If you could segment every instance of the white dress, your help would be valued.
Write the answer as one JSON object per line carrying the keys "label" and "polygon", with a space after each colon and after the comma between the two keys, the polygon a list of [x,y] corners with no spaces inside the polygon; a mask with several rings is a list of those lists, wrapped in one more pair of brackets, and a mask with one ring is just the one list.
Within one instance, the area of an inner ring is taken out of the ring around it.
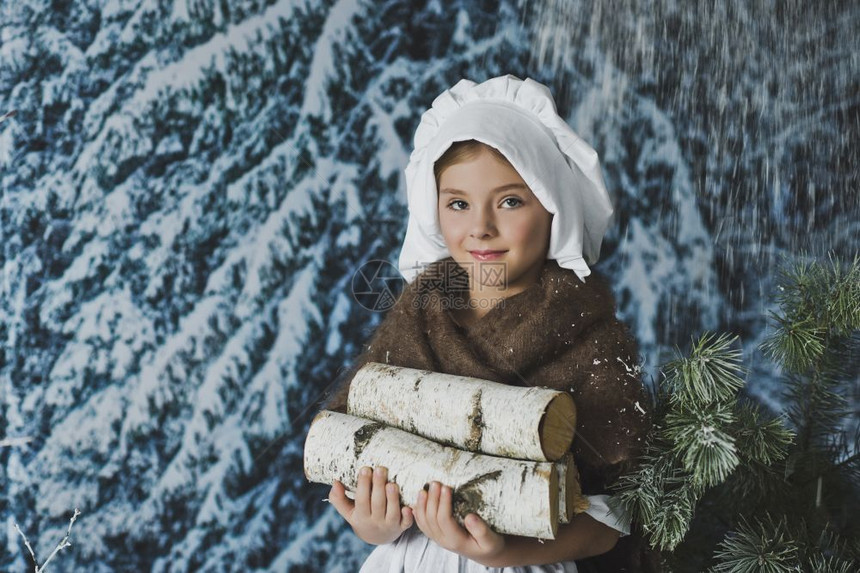
{"label": "white dress", "polygon": [[[574,561],[561,562],[553,564],[496,568],[486,567],[439,546],[425,535],[414,525],[394,542],[377,546],[368,557],[360,569],[360,573],[576,573],[577,567]],[[629,535],[629,517],[609,507],[607,503],[608,495],[587,496],[591,505],[585,512],[596,520],[621,532],[621,536]]]}

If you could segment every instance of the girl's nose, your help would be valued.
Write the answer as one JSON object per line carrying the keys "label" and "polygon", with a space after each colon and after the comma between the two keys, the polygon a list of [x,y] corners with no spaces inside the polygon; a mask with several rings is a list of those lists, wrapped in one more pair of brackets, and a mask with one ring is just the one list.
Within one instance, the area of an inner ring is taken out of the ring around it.
{"label": "girl's nose", "polygon": [[472,221],[471,230],[471,236],[478,238],[484,238],[492,236],[497,232],[493,217],[489,214],[483,211],[476,211]]}

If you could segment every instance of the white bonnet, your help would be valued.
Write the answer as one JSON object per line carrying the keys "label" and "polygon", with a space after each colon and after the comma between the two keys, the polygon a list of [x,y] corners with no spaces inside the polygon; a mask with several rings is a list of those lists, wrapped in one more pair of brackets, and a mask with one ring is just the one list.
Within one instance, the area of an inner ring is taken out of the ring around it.
{"label": "white bonnet", "polygon": [[400,271],[409,283],[429,264],[450,255],[440,231],[437,208],[437,192],[433,168],[436,161],[454,142],[475,139],[498,149],[517,171],[547,211],[553,214],[548,258],[556,260],[561,267],[573,270],[581,280],[591,272],[588,266],[598,260],[602,239],[613,214],[613,208],[604,184],[596,151],[581,139],[557,113],[554,99],[546,86],[529,78],[521,80],[511,74],[489,79],[479,84],[464,78],[435,98],[430,109],[423,113],[414,137],[414,148],[405,171],[409,216],[406,233],[398,264]]}

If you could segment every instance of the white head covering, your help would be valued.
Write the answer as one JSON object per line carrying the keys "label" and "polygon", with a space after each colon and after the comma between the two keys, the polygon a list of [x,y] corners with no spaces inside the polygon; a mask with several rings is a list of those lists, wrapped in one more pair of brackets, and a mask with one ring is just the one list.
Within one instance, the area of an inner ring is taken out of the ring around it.
{"label": "white head covering", "polygon": [[405,170],[409,216],[406,234],[399,259],[400,271],[409,283],[429,264],[450,255],[440,231],[437,207],[437,191],[434,174],[434,163],[454,142],[475,139],[498,149],[509,161],[547,211],[553,214],[548,258],[557,260],[561,267],[572,269],[582,281],[591,272],[588,265],[597,261],[603,236],[613,214],[612,204],[604,184],[596,151],[581,139],[557,113],[554,99],[546,86],[529,78],[523,81],[511,74],[490,79],[480,84],[464,79],[438,96],[422,117],[414,137],[414,149]]}

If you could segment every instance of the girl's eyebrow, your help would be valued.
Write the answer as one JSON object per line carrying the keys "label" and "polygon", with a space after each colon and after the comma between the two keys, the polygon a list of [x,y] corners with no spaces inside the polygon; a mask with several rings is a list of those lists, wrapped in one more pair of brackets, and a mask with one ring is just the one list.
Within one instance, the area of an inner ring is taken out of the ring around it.
{"label": "girl's eyebrow", "polygon": [[[497,193],[513,189],[518,189],[525,190],[529,188],[526,185],[521,183],[510,183],[496,188],[491,190],[491,193]],[[445,188],[440,191],[440,194],[467,195],[467,192],[454,188]]]}

